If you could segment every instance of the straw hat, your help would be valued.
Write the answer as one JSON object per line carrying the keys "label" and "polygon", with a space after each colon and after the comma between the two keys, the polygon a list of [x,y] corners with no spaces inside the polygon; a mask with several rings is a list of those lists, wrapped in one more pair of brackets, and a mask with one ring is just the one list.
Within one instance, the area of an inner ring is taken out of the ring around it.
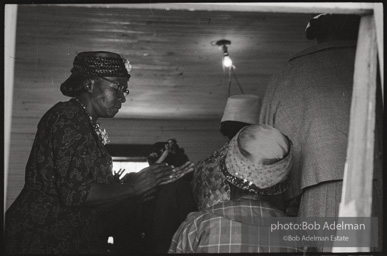
{"label": "straw hat", "polygon": [[255,193],[266,195],[273,195],[282,193],[287,189],[289,181],[288,178],[292,162],[292,143],[286,136],[276,129],[268,125],[260,124],[250,125],[245,127],[230,141],[228,151],[225,157],[222,159],[220,169],[230,183],[242,189]]}
{"label": "straw hat", "polygon": [[241,95],[236,95],[230,96],[227,100],[223,115],[221,122],[228,121],[237,121],[246,123],[250,124],[254,124],[258,123],[259,119],[259,114],[261,106],[261,100],[258,96],[254,95],[243,94]]}

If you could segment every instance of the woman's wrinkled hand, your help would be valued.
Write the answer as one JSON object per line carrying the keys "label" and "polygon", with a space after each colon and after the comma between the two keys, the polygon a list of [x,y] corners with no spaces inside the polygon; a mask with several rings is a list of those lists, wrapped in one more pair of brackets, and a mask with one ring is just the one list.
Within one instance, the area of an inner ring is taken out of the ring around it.
{"label": "woman's wrinkled hand", "polygon": [[[168,178],[167,180],[160,183],[159,185],[163,185],[168,183],[173,182],[182,177],[186,174],[194,170],[194,164],[189,161],[186,162],[186,163],[179,167],[175,167],[172,169],[172,173]],[[147,201],[153,198],[154,198],[154,193],[156,192],[156,188],[154,188],[152,189],[147,191],[142,195],[143,197],[143,201]]]}
{"label": "woman's wrinkled hand", "polygon": [[155,189],[159,184],[169,179],[169,176],[172,175],[174,169],[173,166],[170,166],[165,163],[157,163],[143,169],[134,175],[132,177],[131,182],[133,182],[133,186],[135,190],[135,195],[141,195],[148,191]]}
{"label": "woman's wrinkled hand", "polygon": [[193,163],[189,161],[188,161],[179,167],[174,168],[173,172],[175,175],[179,175],[187,173],[193,171],[194,167],[194,163]]}
{"label": "woman's wrinkled hand", "polygon": [[134,189],[136,195],[140,195],[148,197],[155,192],[158,185],[165,184],[175,180],[181,177],[185,174],[194,170],[194,164],[188,161],[180,167],[175,167],[171,165],[164,163],[157,163],[145,168],[140,171],[136,173],[129,173],[132,175],[127,175],[122,179],[124,183],[129,183]]}
{"label": "woman's wrinkled hand", "polygon": [[174,168],[172,175],[169,176],[169,180],[168,180],[164,182],[160,184],[162,185],[167,184],[175,181],[179,179],[185,175],[193,171],[194,171],[194,164],[188,161],[180,167]]}

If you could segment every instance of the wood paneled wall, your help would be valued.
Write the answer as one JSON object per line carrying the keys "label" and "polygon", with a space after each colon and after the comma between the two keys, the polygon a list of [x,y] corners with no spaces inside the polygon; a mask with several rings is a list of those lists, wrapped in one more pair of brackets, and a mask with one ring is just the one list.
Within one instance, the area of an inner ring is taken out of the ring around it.
{"label": "wood paneled wall", "polygon": [[[113,118],[114,119],[100,119],[101,126],[107,130],[111,143],[116,144],[152,144],[158,141],[165,141],[170,138],[176,138],[180,146],[184,148],[191,161],[196,162],[206,157],[223,144],[227,140],[219,133],[219,121],[187,121],[165,120],[142,120],[138,119],[134,120]],[[24,184],[25,167],[28,159],[35,135],[40,116],[24,117],[17,109],[13,114],[10,155],[7,197],[6,208],[10,206],[20,192]],[[16,101],[18,96],[15,94]]]}
{"label": "wood paneled wall", "polygon": [[142,120],[138,119],[134,120],[126,119],[116,119],[104,119],[100,122],[103,127],[107,129],[111,143],[124,144],[152,144],[158,141],[165,141],[170,138],[175,138],[180,146],[184,148],[190,159],[195,162],[200,160],[217,148],[223,144],[226,140],[220,133],[219,130],[220,126],[219,121],[191,121],[161,120]]}
{"label": "wood paneled wall", "polygon": [[220,12],[177,10],[159,10],[139,9],[122,8],[104,7],[81,7],[37,4],[39,5],[20,5],[18,9],[15,67],[15,75],[18,83],[13,93],[23,96],[15,107],[28,110],[26,114],[48,108],[62,96],[57,87],[69,77],[74,57],[80,51],[112,51],[122,54],[128,58],[132,66],[131,77],[129,84],[130,93],[127,99],[133,104],[124,104],[117,118],[216,120],[222,111],[227,96],[228,82],[228,72],[221,67],[222,51],[212,43],[224,38],[232,42],[228,49],[236,69],[231,80],[231,94],[240,94],[237,80],[245,93],[263,96],[267,85],[273,73],[277,72],[286,62],[288,58],[312,44],[305,37],[304,29],[311,16],[306,14],[290,14],[238,12]]}
{"label": "wood paneled wall", "polygon": [[[58,101],[67,100],[59,91],[60,84],[68,78],[75,53],[82,51],[105,50],[121,53],[130,58],[133,68],[129,87],[131,92],[116,118],[109,120],[101,120],[101,124],[106,128],[113,143],[149,144],[175,137],[193,162],[199,161],[226,141],[219,133],[219,122],[227,97],[227,78],[220,65],[222,52],[210,42],[225,38],[232,41],[229,51],[237,68],[238,80],[242,85],[245,93],[255,94],[263,98],[265,88],[272,75],[286,62],[287,58],[310,45],[304,34],[304,28],[311,15],[305,14],[290,14],[235,12],[228,11],[224,12],[161,10],[97,7],[66,7],[59,5],[36,5],[22,5],[18,6],[16,44],[14,93],[12,115],[12,127],[8,184],[7,207],[11,204],[23,186],[25,168],[34,138],[38,122],[45,112]],[[232,94],[239,93],[237,85],[233,79]]]}

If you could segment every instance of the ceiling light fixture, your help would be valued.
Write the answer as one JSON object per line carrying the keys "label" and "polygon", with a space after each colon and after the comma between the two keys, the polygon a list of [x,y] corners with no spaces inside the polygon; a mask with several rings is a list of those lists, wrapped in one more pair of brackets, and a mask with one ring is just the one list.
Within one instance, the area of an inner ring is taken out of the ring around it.
{"label": "ceiling light fixture", "polygon": [[219,47],[219,49],[223,51],[223,55],[222,62],[223,70],[228,69],[228,97],[230,96],[231,80],[231,74],[233,74],[236,81],[237,81],[240,91],[244,94],[243,90],[238,81],[235,74],[235,67],[229,55],[227,45],[228,45],[232,44],[230,40],[222,39],[217,41],[212,41],[211,44],[215,46],[215,45]]}
{"label": "ceiling light fixture", "polygon": [[219,48],[219,49],[223,51],[223,56],[222,63],[224,68],[235,68],[235,66],[233,66],[231,58],[229,56],[228,49],[227,45],[230,45],[231,43],[231,41],[224,39],[222,39],[215,42],[215,41],[210,43],[213,45],[217,45]]}

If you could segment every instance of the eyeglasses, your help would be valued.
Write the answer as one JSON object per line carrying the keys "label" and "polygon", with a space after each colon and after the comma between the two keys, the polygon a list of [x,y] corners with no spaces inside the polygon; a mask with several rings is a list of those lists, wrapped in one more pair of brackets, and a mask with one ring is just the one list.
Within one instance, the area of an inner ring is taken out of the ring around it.
{"label": "eyeglasses", "polygon": [[124,95],[125,98],[126,96],[130,94],[129,89],[125,89],[124,91],[124,86],[123,86],[116,82],[111,80],[104,77],[97,77],[99,78],[109,82],[110,83],[117,86],[117,88],[110,86],[113,88]]}

